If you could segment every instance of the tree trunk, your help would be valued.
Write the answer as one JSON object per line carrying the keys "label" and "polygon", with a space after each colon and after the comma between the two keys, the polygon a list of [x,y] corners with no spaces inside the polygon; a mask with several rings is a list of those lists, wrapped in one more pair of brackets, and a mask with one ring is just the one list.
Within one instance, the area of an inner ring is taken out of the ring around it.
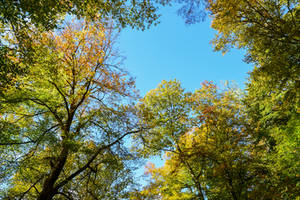
{"label": "tree trunk", "polygon": [[43,188],[38,198],[38,200],[51,200],[57,192],[54,185],[58,178],[66,162],[68,155],[68,147],[65,145],[64,145],[59,157],[58,158],[56,162],[52,168],[50,173],[48,177],[45,180],[43,186]]}
{"label": "tree trunk", "polygon": [[56,192],[52,189],[54,188],[43,188],[43,189],[38,198],[38,200],[52,200],[52,199],[54,196]]}

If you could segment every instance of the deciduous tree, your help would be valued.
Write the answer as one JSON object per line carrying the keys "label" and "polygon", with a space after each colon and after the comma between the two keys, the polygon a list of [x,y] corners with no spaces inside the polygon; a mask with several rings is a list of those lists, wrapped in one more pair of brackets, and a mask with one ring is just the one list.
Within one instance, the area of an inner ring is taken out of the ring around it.
{"label": "deciduous tree", "polygon": [[[185,92],[177,81],[164,82],[145,96],[139,105],[142,118],[150,129],[145,131],[140,141],[141,152],[148,155],[166,152],[166,161],[163,167],[159,168],[149,165],[148,170],[152,180],[139,194],[141,199],[146,199],[153,196],[158,199],[245,199],[252,197],[255,193],[261,195],[262,181],[267,174],[265,164],[260,158],[260,147],[255,145],[252,135],[255,130],[249,123],[239,90],[227,89],[221,92],[217,89],[215,85],[209,82],[204,83],[201,88],[193,93]],[[265,192],[265,197],[270,193]]]}
{"label": "deciduous tree", "polygon": [[234,1],[212,0],[209,7],[213,18],[212,27],[216,29],[218,33],[213,43],[217,50],[222,50],[224,53],[232,47],[244,48],[247,52],[246,61],[254,63],[255,67],[250,74],[249,82],[246,88],[248,92],[245,102],[247,106],[248,114],[252,121],[251,124],[256,124],[258,132],[256,136],[258,141],[263,141],[269,150],[266,152],[266,156],[269,161],[270,170],[274,173],[272,176],[274,181],[271,185],[277,187],[276,191],[281,191],[281,198],[294,199],[296,194],[295,188],[299,188],[297,174],[299,174],[299,141],[300,136],[299,132],[300,118],[299,105],[300,107],[300,78],[299,80],[300,69],[299,60],[300,56],[299,52],[300,36],[299,28],[300,24],[299,10],[300,6],[299,1],[288,0],[280,1],[269,0],[265,1],[256,0]]}
{"label": "deciduous tree", "polygon": [[111,29],[107,29],[98,21],[91,22],[85,21],[74,26],[70,25],[58,32],[48,32],[41,35],[31,34],[34,63],[28,63],[16,56],[10,58],[27,72],[12,78],[12,83],[6,87],[1,98],[1,177],[5,184],[2,186],[8,189],[1,193],[10,199],[55,199],[63,196],[68,199],[72,199],[77,196],[83,199],[88,198],[115,199],[124,197],[128,184],[132,182],[130,162],[134,157],[127,151],[123,141],[131,134],[139,131],[132,103],[137,96],[134,87],[134,80],[119,65],[119,60],[113,48],[113,39]]}

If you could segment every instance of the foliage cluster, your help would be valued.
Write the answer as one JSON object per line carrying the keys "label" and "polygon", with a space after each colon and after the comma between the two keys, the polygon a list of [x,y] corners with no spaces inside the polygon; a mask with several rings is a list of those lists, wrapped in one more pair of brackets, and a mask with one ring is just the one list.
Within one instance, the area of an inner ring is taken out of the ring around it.
{"label": "foliage cluster", "polygon": [[[25,1],[1,1],[0,6],[0,70],[0,134],[0,198],[5,199],[152,199],[170,200],[193,199],[300,199],[300,65],[300,6],[298,0],[169,0],[93,1],[89,0],[59,1]],[[212,26],[218,33],[212,42],[216,50],[226,52],[234,47],[245,49],[247,53],[245,61],[255,64],[245,91],[226,85],[222,90],[211,82],[204,82],[200,88],[193,92],[186,92],[177,80],[162,82],[157,88],[150,91],[136,103],[139,97],[135,88],[134,79],[122,68],[120,56],[114,47],[115,29],[127,26],[143,29],[156,22],[159,16],[156,6],[183,2],[183,6],[178,12],[189,24],[201,21],[207,12],[212,16]],[[135,187],[134,170],[140,158],[165,155],[165,164],[158,168],[148,162],[146,173],[150,178],[149,183],[142,188]],[[70,24],[61,25],[61,21],[71,15],[78,17]],[[114,20],[111,27],[109,20]],[[131,150],[128,143],[132,144]]]}

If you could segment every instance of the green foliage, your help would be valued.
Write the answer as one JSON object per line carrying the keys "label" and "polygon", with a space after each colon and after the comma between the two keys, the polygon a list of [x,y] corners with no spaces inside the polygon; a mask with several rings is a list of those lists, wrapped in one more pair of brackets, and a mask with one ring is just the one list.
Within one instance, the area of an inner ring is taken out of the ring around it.
{"label": "green foliage", "polygon": [[141,123],[148,129],[145,133],[140,139],[142,139],[140,144],[138,144],[137,150],[142,149],[144,150],[141,153],[146,156],[153,153],[154,155],[161,152],[159,151],[164,148],[172,150],[174,147],[174,141],[178,141],[180,136],[185,132],[191,127],[188,117],[191,113],[191,106],[188,100],[189,94],[184,92],[180,85],[178,81],[172,81],[168,82],[164,81],[157,87],[159,88],[149,91],[147,94],[141,101],[138,105],[139,113],[141,119]]}
{"label": "green foliage", "polygon": [[[91,22],[87,21],[67,27],[59,32],[46,32],[42,34],[31,34],[32,62],[20,58],[18,54],[10,57],[11,61],[22,68],[26,69],[26,73],[12,77],[11,83],[5,86],[1,98],[1,133],[0,141],[1,167],[0,177],[4,183],[2,195],[9,199],[58,199],[63,196],[70,198],[79,197],[83,199],[97,198],[106,199],[118,199],[126,197],[126,191],[133,180],[131,174],[132,168],[131,161],[136,158],[128,152],[122,141],[126,136],[139,131],[137,125],[132,102],[137,98],[133,79],[117,65],[118,58],[113,49],[113,33],[97,21]],[[111,63],[112,59],[117,63]]]}
{"label": "green foliage", "polygon": [[[104,24],[113,21],[115,29],[119,29],[128,26],[142,30],[149,27],[154,23],[154,25],[159,17],[156,6],[158,2],[164,4],[164,2],[157,1],[135,0],[125,1],[119,0],[115,1],[103,0],[43,0],[39,1],[33,0],[29,0],[13,1],[5,0],[0,2],[0,65],[0,88],[4,87],[12,82],[11,78],[19,74],[26,73],[25,69],[12,62],[8,57],[18,55],[19,59],[24,59],[29,63],[33,64],[36,60],[32,58],[33,54],[37,54],[31,46],[31,34],[38,32],[41,34],[46,31],[62,28],[62,22],[76,16],[78,19],[85,19],[93,21],[97,21],[101,20]],[[14,37],[14,42],[7,38],[12,36]]]}
{"label": "green foliage", "polygon": [[[293,110],[291,111],[298,114],[299,102],[299,78],[300,70],[299,61],[300,57],[299,52],[300,37],[299,32],[300,25],[299,14],[300,8],[299,1],[275,1],[271,0],[265,1],[256,0],[250,1],[235,1],[211,0],[209,8],[213,17],[212,27],[218,31],[217,37],[213,40],[216,50],[222,50],[224,53],[232,47],[245,48],[247,52],[246,61],[251,62],[258,66],[251,72],[248,86],[249,94],[252,98],[263,99],[270,104],[278,105],[278,103],[284,104],[280,109]],[[254,104],[258,103],[264,106],[268,103],[260,102],[255,102],[251,99]],[[265,113],[269,112],[266,107]]]}
{"label": "green foliage", "polygon": [[185,93],[178,81],[164,81],[157,88],[147,93],[138,106],[143,122],[148,122],[148,130],[144,131],[139,144],[139,151],[144,155],[155,155],[159,152],[166,152],[166,164],[159,169],[149,164],[148,171],[152,180],[139,194],[133,193],[141,199],[150,199],[153,195],[159,199],[246,199],[256,195],[262,195],[263,191],[259,191],[263,186],[255,188],[263,180],[266,175],[264,163],[260,158],[260,150],[256,146],[252,135],[255,131],[248,120],[239,90],[228,88],[221,92],[210,82],[204,82],[201,88],[193,93]]}
{"label": "green foliage", "polygon": [[[66,1],[26,1],[4,1],[0,3],[0,139],[0,189],[0,196],[9,199],[37,199],[41,200],[66,198],[93,199],[164,199],[169,200],[196,199],[299,199],[300,161],[299,153],[300,139],[300,81],[299,77],[300,7],[298,0],[178,0],[84,1],[80,0]],[[132,78],[113,61],[113,33],[107,28],[107,22],[113,19],[115,27],[131,27],[143,29],[158,21],[157,4],[166,5],[173,3],[184,3],[178,13],[186,18],[186,24],[201,21],[205,15],[203,8],[207,8],[212,17],[212,27],[218,31],[216,37],[212,42],[217,50],[225,52],[234,47],[246,49],[247,54],[245,60],[256,66],[250,74],[245,96],[238,89],[226,88],[222,91],[210,82],[205,82],[200,89],[193,92],[185,92],[178,81],[163,81],[156,89],[152,90],[134,107],[133,103],[137,97]],[[132,134],[135,141],[133,151],[142,157],[165,154],[166,161],[164,166],[157,168],[152,164],[147,165],[147,174],[151,176],[151,182],[141,190],[127,192],[133,183],[131,162],[137,158],[129,153],[121,140]],[[75,26],[60,27],[60,21],[71,15],[87,20]]]}
{"label": "green foliage", "polygon": [[99,19],[99,17],[103,19],[111,18],[115,20],[123,27],[127,25],[134,27],[138,27],[142,28],[153,23],[158,17],[155,7],[151,1],[137,1],[133,0],[128,2],[126,1],[110,1],[102,0],[98,1],[84,0],[74,0],[70,1],[64,0],[58,0],[38,1],[27,0],[23,1],[3,1],[1,4],[1,24],[9,24],[25,26],[27,22],[39,25],[47,29],[52,29],[57,26],[59,21],[66,15],[74,15],[78,17],[86,17],[92,19]]}
{"label": "green foliage", "polygon": [[250,74],[249,82],[247,85],[247,95],[244,102],[246,106],[248,115],[253,125],[257,127],[255,135],[257,143],[262,142],[265,146],[264,158],[267,162],[268,169],[272,178],[268,179],[270,188],[277,194],[276,198],[295,199],[297,196],[299,177],[299,168],[300,162],[299,155],[299,141],[300,133],[298,128],[300,123],[300,114],[299,110],[300,102],[300,81],[299,77],[300,71],[300,56],[299,51],[300,37],[299,33],[300,23],[300,8],[299,1],[295,0],[274,1],[272,0],[263,1],[259,0],[246,1],[235,1],[211,0],[209,9],[213,17],[212,27],[219,31],[213,42],[216,50],[227,51],[233,47],[244,48],[247,52],[246,61],[254,63],[256,66]]}

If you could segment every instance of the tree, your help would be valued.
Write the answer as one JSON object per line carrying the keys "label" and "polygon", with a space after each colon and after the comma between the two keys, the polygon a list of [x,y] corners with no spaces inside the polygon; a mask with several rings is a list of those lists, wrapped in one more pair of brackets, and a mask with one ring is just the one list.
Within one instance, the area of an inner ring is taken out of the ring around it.
{"label": "tree", "polygon": [[[264,86],[264,90],[270,97],[265,96],[265,98],[275,104],[286,100],[292,108],[286,109],[293,109],[295,113],[299,105],[299,94],[297,88],[299,88],[299,50],[298,52],[300,34],[298,30],[300,25],[299,16],[299,10],[300,6],[298,1],[275,1],[271,0],[265,1],[229,1],[218,0],[214,1],[210,1],[210,10],[213,17],[212,27],[219,32],[213,42],[216,50],[228,51],[232,47],[245,48],[247,51],[246,61],[253,62],[257,67],[251,73],[250,82],[248,87],[249,93],[256,93],[259,98],[262,98],[262,94],[258,94],[259,91],[254,92],[256,87],[251,85],[257,85]],[[277,97],[280,92],[282,98],[271,97],[275,92]]]}
{"label": "tree", "polygon": [[299,161],[298,150],[300,134],[299,135],[300,115],[299,109],[300,103],[300,83],[299,76],[300,72],[299,59],[300,29],[299,12],[300,6],[298,1],[275,1],[271,0],[263,1],[251,1],[247,0],[241,1],[235,1],[211,0],[209,8],[213,17],[212,27],[219,31],[213,43],[216,49],[225,52],[234,46],[240,48],[245,48],[247,52],[246,61],[254,63],[256,66],[250,74],[249,82],[246,89],[248,92],[245,102],[248,112],[252,124],[256,124],[258,131],[256,137],[258,141],[263,141],[267,148],[266,155],[269,165],[269,169],[272,173],[271,186],[281,193],[281,198],[295,199],[297,195],[296,191],[299,187],[297,175],[299,172]]}
{"label": "tree", "polygon": [[128,2],[118,0],[116,1],[95,1],[87,0],[89,1],[75,0],[69,1],[65,0],[61,1],[56,0],[40,1],[22,0],[24,1],[3,1],[1,4],[1,24],[3,25],[8,24],[24,26],[28,23],[32,23],[38,26],[41,26],[47,29],[52,29],[57,26],[60,20],[66,15],[74,15],[80,18],[83,17],[87,17],[91,19],[102,18],[112,18],[116,20],[117,23],[123,27],[127,25],[134,27],[138,27],[142,28],[153,23],[158,17],[154,3],[154,2],[142,0],[143,1],[137,1],[133,0]]}
{"label": "tree", "polygon": [[152,181],[138,194],[141,199],[151,199],[149,196],[159,199],[246,199],[255,195],[273,195],[261,190],[264,186],[263,180],[267,173],[264,161],[260,159],[260,147],[255,145],[252,135],[255,131],[249,122],[238,90],[228,88],[222,92],[218,91],[215,85],[209,82],[205,82],[200,89],[193,93],[185,92],[177,81],[164,81],[158,88],[151,91],[142,99],[139,105],[141,118],[150,129],[144,131],[137,146],[138,150],[147,155],[154,155],[158,153],[166,152],[166,161],[163,167],[157,169],[152,165],[148,165],[148,172],[151,176]]}
{"label": "tree", "polygon": [[[263,99],[273,104],[287,104],[280,106],[283,112],[292,109],[292,113],[297,113],[299,102],[299,94],[297,88],[299,88],[299,49],[299,1],[249,1],[227,1],[217,0],[215,1],[210,1],[210,8],[213,18],[212,27],[219,31],[213,42],[215,46],[216,50],[228,51],[230,47],[246,48],[247,52],[246,61],[252,62],[256,65],[255,69],[251,72],[250,81],[248,88],[250,96],[257,96],[258,100]],[[262,90],[256,88],[264,86]]]}
{"label": "tree", "polygon": [[[41,33],[45,31],[61,28],[62,21],[64,21],[66,16],[75,16],[79,19],[86,18],[90,20],[102,20],[103,22],[113,20],[117,28],[129,26],[139,29],[144,29],[157,21],[158,17],[157,10],[155,2],[143,0],[119,1],[109,1],[103,0],[99,1],[87,0],[45,0],[42,1],[28,0],[15,1],[5,0],[0,2],[0,63],[0,82],[0,87],[3,87],[11,82],[11,77],[24,72],[19,67],[8,58],[11,54],[18,54],[19,58],[23,57],[23,59],[29,60],[33,64],[32,54],[36,54],[31,47],[30,35],[33,28],[36,32],[37,28]],[[6,37],[13,34],[17,42],[12,45],[6,39]]]}
{"label": "tree", "polygon": [[[143,30],[158,22],[159,15],[157,6],[171,4],[172,0],[159,0],[151,1],[147,0],[113,1],[101,0],[97,1],[89,0],[55,0],[39,1],[29,0],[13,1],[5,0],[0,3],[0,64],[0,88],[11,83],[11,77],[25,72],[7,57],[14,54],[22,55],[23,59],[29,60],[32,64],[31,54],[35,54],[30,44],[30,36],[32,29],[42,32],[55,29],[60,28],[62,23],[66,18],[66,16],[75,16],[79,19],[86,18],[93,21],[101,19],[105,22],[113,20],[116,28],[123,28],[127,26]],[[201,7],[201,1],[196,0],[192,0],[190,5],[190,0],[177,0],[173,2],[185,3],[183,7],[178,12],[184,16],[193,13],[194,15],[187,21],[199,21],[201,12],[192,13],[194,7]],[[6,40],[6,36],[13,34],[18,42],[13,45]]]}
{"label": "tree", "polygon": [[56,199],[61,195],[70,199],[77,195],[82,198],[100,198],[104,199],[121,198],[125,195],[126,187],[132,182],[130,161],[136,158],[126,150],[123,139],[139,131],[132,103],[137,97],[134,88],[134,81],[119,65],[116,53],[113,48],[113,35],[111,29],[107,29],[98,21],[92,22],[82,22],[74,26],[68,26],[59,32],[48,32],[41,35],[31,35],[34,53],[32,57],[34,64],[25,62],[17,57],[10,57],[14,62],[26,70],[26,73],[13,78],[13,83],[6,87],[1,98],[1,178],[5,180],[6,197],[10,199]]}

